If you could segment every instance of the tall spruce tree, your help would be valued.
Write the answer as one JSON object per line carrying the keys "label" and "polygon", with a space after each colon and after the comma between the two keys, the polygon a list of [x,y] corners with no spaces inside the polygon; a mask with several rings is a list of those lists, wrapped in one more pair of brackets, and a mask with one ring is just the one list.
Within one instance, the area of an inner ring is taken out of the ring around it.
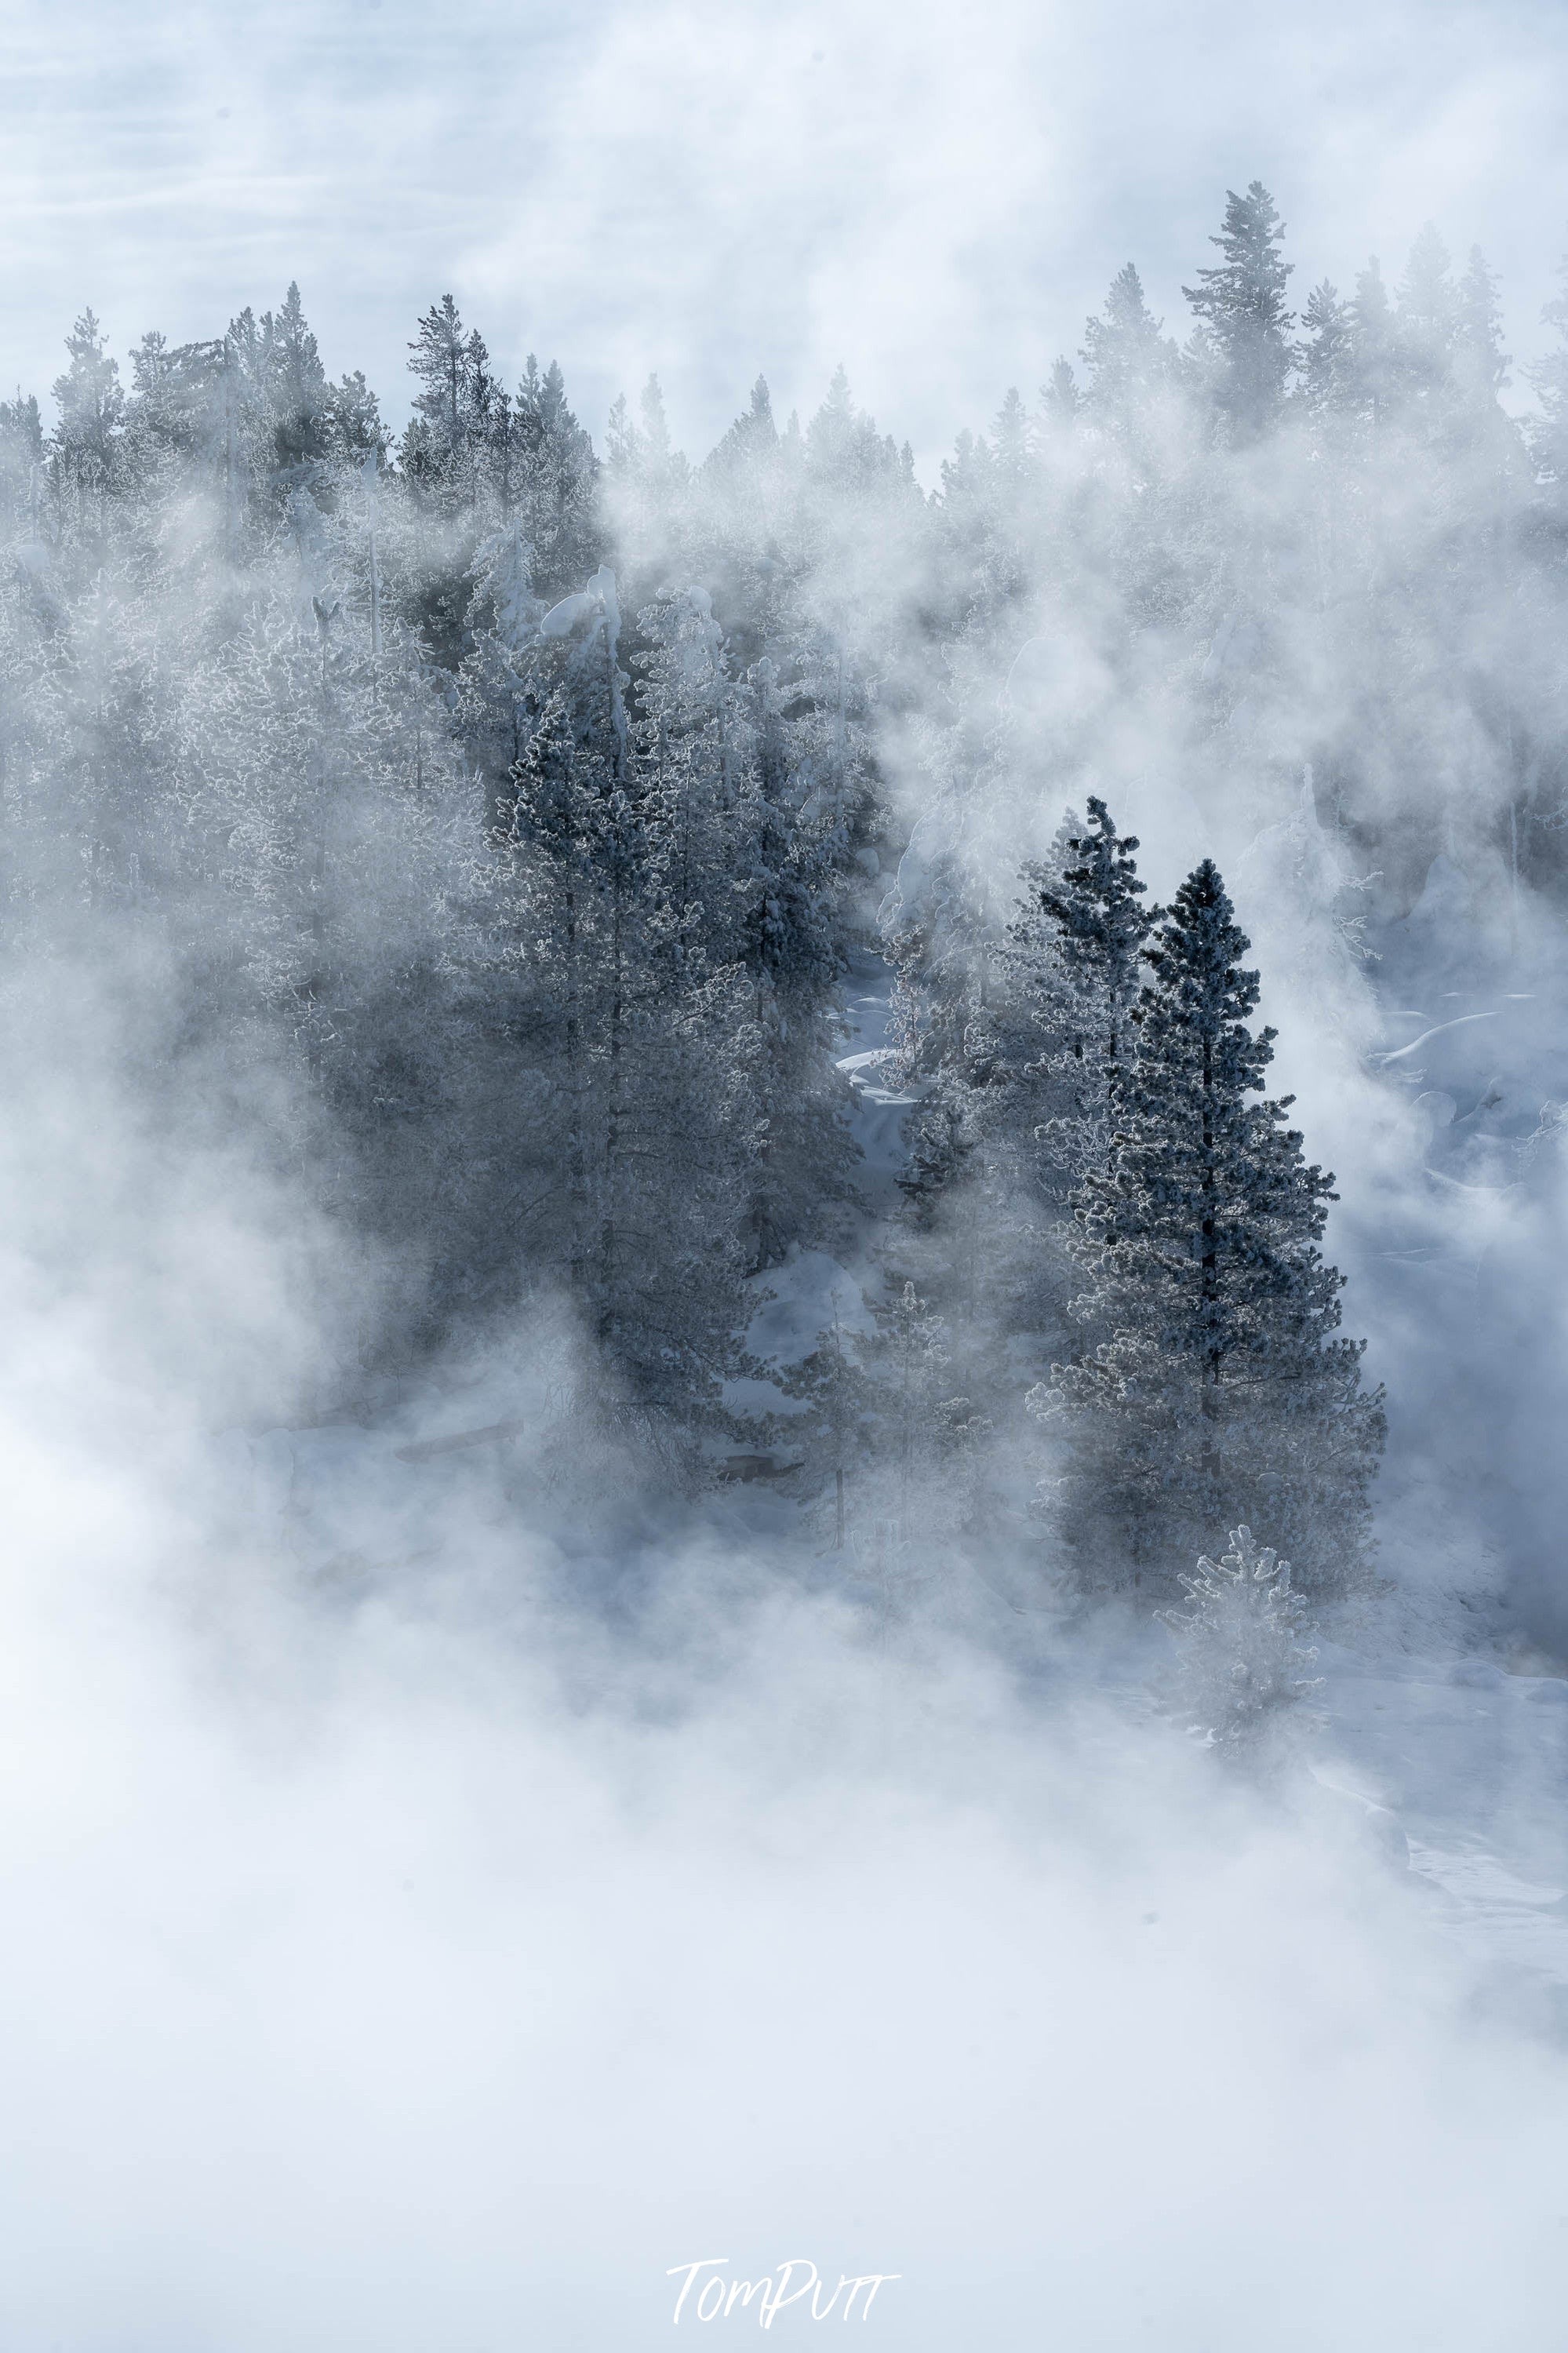
{"label": "tall spruce tree", "polygon": [[1087,827],[1067,837],[1060,877],[1036,882],[1037,913],[1055,932],[1056,956],[1035,1017],[1047,1037],[1043,1060],[1056,1085],[1054,1113],[1039,1139],[1074,1180],[1106,1165],[1145,946],[1155,915],[1140,903],[1147,890],[1136,871],[1137,836],[1120,837],[1103,799],[1089,797]]}
{"label": "tall spruce tree", "polygon": [[1222,251],[1220,266],[1198,270],[1199,286],[1183,289],[1184,297],[1209,331],[1221,361],[1215,398],[1237,438],[1251,438],[1267,428],[1278,416],[1292,364],[1289,331],[1295,320],[1286,304],[1286,283],[1293,267],[1279,255],[1284,228],[1268,191],[1256,179],[1243,195],[1229,190],[1222,231],[1210,240]]}
{"label": "tall spruce tree", "polygon": [[314,336],[305,322],[299,286],[291,281],[279,314],[266,314],[261,322],[268,402],[272,439],[272,471],[275,481],[287,485],[297,480],[325,458],[331,445],[332,423],[331,395]]}
{"label": "tall spruce tree", "polygon": [[66,343],[71,364],[52,387],[60,416],[52,441],[58,479],[71,485],[79,499],[95,501],[91,510],[102,525],[104,498],[119,479],[122,454],[125,400],[116,361],[109,354],[101,327],[90,308],[79,315]]}
{"label": "tall spruce tree", "polygon": [[1094,419],[1126,430],[1140,422],[1151,401],[1176,379],[1180,359],[1174,343],[1163,333],[1163,323],[1150,313],[1138,269],[1130,260],[1113,280],[1105,301],[1103,316],[1086,321],[1081,355],[1088,373],[1083,406]]}
{"label": "tall spruce tree", "polygon": [[1289,1101],[1258,1100],[1276,1033],[1248,1029],[1259,977],[1239,963],[1247,948],[1216,868],[1205,860],[1184,883],[1146,954],[1152,974],[1134,1008],[1137,1055],[1118,1072],[1115,1134],[1110,1165],[1087,1176],[1076,1199],[1078,1259],[1088,1282],[1075,1310],[1086,1328],[1086,1349],[1077,1364],[1053,1368],[1054,1389],[1035,1393],[1034,1407],[1067,1440],[1068,1465],[1057,1488],[1065,1535],[1084,1582],[1168,1585],[1211,1532],[1239,1524],[1266,1525],[1288,1543],[1305,1592],[1338,1590],[1365,1567],[1369,1491],[1384,1435],[1382,1394],[1363,1391],[1360,1344],[1339,1336],[1341,1276],[1320,1251],[1332,1178],[1303,1159],[1301,1134],[1283,1125]]}
{"label": "tall spruce tree", "polygon": [[1308,337],[1302,354],[1301,396],[1310,410],[1320,417],[1345,408],[1353,397],[1353,328],[1352,305],[1342,300],[1335,286],[1327,278],[1310,291],[1302,316]]}

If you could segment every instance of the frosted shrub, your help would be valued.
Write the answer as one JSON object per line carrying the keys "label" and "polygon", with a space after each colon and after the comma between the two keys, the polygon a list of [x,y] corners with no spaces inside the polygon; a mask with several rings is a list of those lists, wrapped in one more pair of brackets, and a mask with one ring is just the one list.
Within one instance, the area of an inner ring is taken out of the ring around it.
{"label": "frosted shrub", "polygon": [[1172,1697],[1194,1731],[1205,1732],[1212,1744],[1236,1751],[1254,1746],[1319,1685],[1308,1671],[1318,1654],[1303,1639],[1305,1602],[1290,1587],[1290,1566],[1271,1547],[1259,1548],[1247,1526],[1231,1532],[1229,1548],[1218,1562],[1201,1556],[1195,1574],[1181,1577],[1187,1598],[1184,1607],[1160,1613],[1176,1645],[1177,1662],[1171,1681]]}

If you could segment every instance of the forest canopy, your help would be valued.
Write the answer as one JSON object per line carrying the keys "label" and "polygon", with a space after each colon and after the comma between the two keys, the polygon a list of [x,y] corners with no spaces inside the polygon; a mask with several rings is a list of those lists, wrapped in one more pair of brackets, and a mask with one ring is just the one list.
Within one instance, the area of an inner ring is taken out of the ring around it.
{"label": "forest canopy", "polygon": [[[448,293],[413,325],[411,420],[395,436],[363,374],[329,378],[300,296],[178,347],[152,331],[121,361],[84,310],[50,396],[0,403],[0,886],[13,958],[99,958],[143,1004],[143,1077],[247,1137],[386,1267],[341,1381],[544,1298],[565,1303],[586,1351],[583,1408],[641,1433],[686,1482],[757,1471],[816,1514],[831,1547],[857,1524],[896,1546],[973,1543],[1000,1523],[1034,1529],[1050,1571],[1083,1586],[1172,1586],[1201,1549],[1255,1525],[1321,1595],[1364,1581],[1384,1405],[1340,1327],[1342,1280],[1322,1252],[1333,1183],[1263,1084],[1273,1045],[1224,866],[1266,836],[1289,851],[1286,896],[1325,990],[1366,969],[1438,873],[1458,871],[1516,950],[1523,902],[1561,902],[1568,878],[1563,638],[1568,528],[1568,295],[1546,313],[1560,343],[1513,413],[1493,273],[1424,230],[1401,273],[1304,287],[1268,190],[1232,192],[1178,333],[1152,315],[1131,261],[1034,398],[1008,390],[989,429],[962,434],[931,493],[837,375],[813,417],[776,418],[765,381],[700,463],[675,448],[657,381],[614,407],[596,449],[554,364],[506,384]],[[787,1359],[759,1358],[752,1327],[779,1271],[805,1252],[875,1271],[847,1322],[835,1305]],[[1156,794],[1192,814],[1184,881],[1155,907],[1120,813]],[[846,1008],[889,980],[888,1032],[854,1055]],[[894,1109],[907,1155],[892,1172],[868,1160],[868,1118]]]}

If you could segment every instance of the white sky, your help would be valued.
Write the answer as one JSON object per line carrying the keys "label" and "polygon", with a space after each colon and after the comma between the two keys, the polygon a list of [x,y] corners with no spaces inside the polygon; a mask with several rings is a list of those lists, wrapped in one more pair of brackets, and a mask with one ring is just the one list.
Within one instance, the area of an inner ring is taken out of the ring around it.
{"label": "white sky", "polygon": [[449,287],[510,377],[531,348],[561,360],[584,421],[597,434],[610,398],[659,370],[679,439],[700,455],[765,370],[780,409],[814,406],[840,357],[860,401],[932,467],[961,425],[985,423],[1009,382],[1031,394],[1125,259],[1137,259],[1157,310],[1185,328],[1178,285],[1205,259],[1227,185],[1263,176],[1286,216],[1300,293],[1326,269],[1345,287],[1371,248],[1392,276],[1428,216],[1459,253],[1478,238],[1504,277],[1510,348],[1526,359],[1542,346],[1537,317],[1568,237],[1568,10],[1534,0],[1328,0],[1287,10],[1233,0],[978,0],[964,9],[921,0],[610,0],[576,9],[529,0],[276,0],[266,9],[175,0],[149,21],[121,0],[8,0],[0,16],[0,196],[7,229],[0,312],[0,384],[47,390],[73,312],[90,302],[121,352],[149,325],[176,339],[216,332],[244,303],[267,308],[297,276],[331,372],[363,365],[393,417],[405,413],[405,345],[418,311]]}

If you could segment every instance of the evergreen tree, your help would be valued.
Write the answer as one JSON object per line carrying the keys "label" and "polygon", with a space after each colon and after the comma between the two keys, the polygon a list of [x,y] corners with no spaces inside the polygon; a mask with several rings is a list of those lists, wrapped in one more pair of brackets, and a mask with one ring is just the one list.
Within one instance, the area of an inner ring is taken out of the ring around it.
{"label": "evergreen tree", "polygon": [[1253,181],[1243,196],[1229,190],[1222,231],[1209,240],[1222,250],[1222,264],[1197,271],[1199,286],[1183,289],[1184,296],[1213,337],[1220,366],[1215,394],[1218,409],[1238,438],[1250,438],[1264,431],[1277,417],[1293,363],[1289,333],[1295,319],[1285,304],[1287,280],[1294,267],[1281,259],[1282,227],[1271,196],[1260,182]]}
{"label": "evergreen tree", "polygon": [[716,1411],[719,1378],[736,1350],[742,1265],[742,1176],[752,1110],[727,1057],[742,1024],[733,975],[713,968],[687,906],[673,907],[668,862],[671,797],[642,759],[625,708],[616,585],[607,571],[545,617],[535,644],[537,716],[500,803],[495,892],[505,916],[520,1033],[540,1106],[549,1106],[556,1184],[544,1183],[533,1213],[539,1242],[555,1260],[585,1328],[637,1412],[690,1432]]}
{"label": "evergreen tree", "polygon": [[299,286],[291,281],[279,313],[265,315],[261,322],[275,480],[287,483],[300,479],[327,458],[331,447],[332,405],[315,338],[304,320]]}
{"label": "evergreen tree", "polygon": [[326,414],[330,421],[329,445],[334,454],[350,464],[360,465],[374,452],[379,465],[385,460],[390,445],[390,435],[381,417],[377,396],[368,385],[361,370],[345,374],[336,385],[326,386]]}
{"label": "evergreen tree", "polygon": [[1058,433],[1069,429],[1078,420],[1082,406],[1082,394],[1078,385],[1069,361],[1062,355],[1054,364],[1049,382],[1041,388],[1040,396],[1043,411],[1049,426]]}
{"label": "evergreen tree", "polygon": [[1301,356],[1301,396],[1310,410],[1320,415],[1329,415],[1347,407],[1354,399],[1353,316],[1352,305],[1341,300],[1336,288],[1326,279],[1310,293],[1301,319],[1308,334]]}
{"label": "evergreen tree", "polygon": [[70,365],[51,387],[59,412],[52,445],[57,472],[79,496],[89,496],[101,522],[103,499],[118,481],[124,425],[125,396],[120,383],[118,364],[110,353],[98,320],[89,308],[80,314],[66,342]]}
{"label": "evergreen tree", "polygon": [[[1145,946],[1155,915],[1139,903],[1147,892],[1136,871],[1137,837],[1120,837],[1103,799],[1089,797],[1087,828],[1065,836],[1058,871],[1036,877],[1031,918],[1037,913],[1054,932],[1054,955],[1046,965],[1033,962],[1030,976],[1034,1020],[1042,1036],[1042,1058],[1058,1102],[1039,1139],[1071,1182],[1107,1165]],[[1026,935],[1015,926],[1015,955]]]}
{"label": "evergreen tree", "polygon": [[520,525],[532,553],[532,577],[537,593],[548,601],[577,587],[601,563],[605,550],[598,502],[598,465],[588,436],[569,405],[563,372],[554,362],[543,371],[531,353],[515,399],[517,479],[513,499]]}
{"label": "evergreen tree", "polygon": [[1309,1591],[1331,1590],[1363,1571],[1369,1520],[1367,1493],[1384,1438],[1381,1395],[1362,1392],[1359,1344],[1337,1336],[1342,1279],[1320,1252],[1332,1180],[1303,1161],[1300,1134],[1282,1125],[1289,1102],[1257,1101],[1275,1033],[1246,1027],[1259,990],[1218,871],[1206,860],[1184,882],[1146,954],[1152,973],[1135,1006],[1136,1059],[1121,1071],[1111,1164],[1087,1176],[1077,1198],[1078,1255],[1087,1287],[1076,1307],[1089,1342],[1077,1364],[1054,1368],[1055,1390],[1038,1395],[1036,1408],[1067,1437],[1070,1461],[1063,1483],[1064,1533],[1088,1581],[1160,1578],[1171,1558],[1197,1549],[1205,1527],[1267,1517],[1287,1538]]}
{"label": "evergreen tree", "polygon": [[415,341],[410,345],[409,369],[422,386],[414,402],[416,414],[427,429],[421,446],[424,465],[443,481],[460,470],[476,444],[483,439],[493,392],[487,349],[478,331],[466,331],[452,296],[448,292],[419,320]]}
{"label": "evergreen tree", "polygon": [[224,345],[220,340],[172,347],[156,331],[145,334],[131,354],[132,391],[126,412],[128,426],[153,464],[161,458],[186,459],[217,452],[219,405],[217,393],[224,365]]}
{"label": "evergreen tree", "polygon": [[1142,422],[1152,401],[1175,380],[1179,360],[1174,343],[1163,336],[1163,324],[1150,314],[1138,269],[1129,261],[1113,280],[1106,299],[1103,318],[1091,318],[1086,322],[1081,356],[1088,371],[1083,406],[1097,420],[1129,430]]}
{"label": "evergreen tree", "polygon": [[751,391],[748,407],[725,432],[706,462],[704,470],[712,478],[728,478],[754,473],[775,456],[779,446],[778,428],[772,410],[770,391],[764,376],[759,375]]}

